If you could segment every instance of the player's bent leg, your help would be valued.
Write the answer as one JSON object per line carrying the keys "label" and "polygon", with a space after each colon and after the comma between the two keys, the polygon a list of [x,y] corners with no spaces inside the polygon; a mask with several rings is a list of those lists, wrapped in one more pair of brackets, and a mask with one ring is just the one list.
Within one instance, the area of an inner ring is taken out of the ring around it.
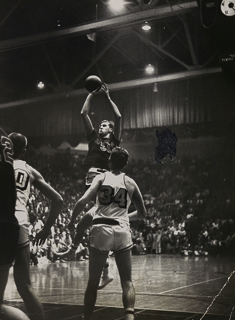
{"label": "player's bent leg", "polygon": [[98,290],[100,290],[104,288],[106,286],[111,282],[115,279],[114,278],[112,274],[111,275],[109,267],[109,263],[108,259],[107,259],[103,269],[102,275],[100,281],[98,288]]}
{"label": "player's bent leg", "polygon": [[30,278],[30,257],[29,246],[17,249],[16,257],[14,267],[14,278],[17,289],[24,302],[26,308],[28,313],[31,319],[36,320],[45,320],[45,317],[42,305],[39,299],[32,286]]}
{"label": "player's bent leg", "polygon": [[76,251],[78,246],[81,242],[83,239],[84,233],[92,224],[93,214],[90,209],[86,214],[85,214],[79,222],[76,228],[76,234],[71,247],[66,251],[61,253],[57,253],[56,255],[63,259],[76,260]]}
{"label": "player's bent leg", "polygon": [[79,222],[76,229],[76,233],[74,241],[74,245],[77,246],[80,244],[83,238],[85,230],[87,230],[92,224],[93,214],[90,209],[86,214],[85,214]]}
{"label": "player's bent leg", "polygon": [[108,252],[104,253],[105,252],[98,252],[98,251],[91,248],[90,247],[89,266],[89,278],[87,286],[85,293],[84,302],[84,320],[91,320],[92,315],[96,301],[97,295],[97,289],[98,287],[101,274],[108,255]]}
{"label": "player's bent leg", "polygon": [[132,276],[131,249],[127,249],[129,250],[123,251],[115,252],[115,258],[120,277],[123,294],[122,299],[123,297],[123,304],[125,311],[125,320],[133,320],[134,318],[135,293],[134,287],[132,281]]}

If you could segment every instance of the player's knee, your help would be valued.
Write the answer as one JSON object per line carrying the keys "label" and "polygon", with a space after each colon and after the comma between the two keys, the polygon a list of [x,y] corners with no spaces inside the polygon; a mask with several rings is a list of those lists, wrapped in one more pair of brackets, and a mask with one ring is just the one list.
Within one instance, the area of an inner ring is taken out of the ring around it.
{"label": "player's knee", "polygon": [[126,280],[121,280],[121,285],[124,291],[125,290],[133,289],[133,284],[131,280],[128,280],[124,279]]}

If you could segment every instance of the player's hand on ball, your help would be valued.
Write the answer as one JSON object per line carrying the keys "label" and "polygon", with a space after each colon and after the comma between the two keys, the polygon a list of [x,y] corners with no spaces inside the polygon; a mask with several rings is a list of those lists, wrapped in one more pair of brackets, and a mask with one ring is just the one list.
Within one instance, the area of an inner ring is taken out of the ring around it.
{"label": "player's hand on ball", "polygon": [[109,89],[107,84],[105,83],[103,83],[101,87],[101,88],[107,95],[108,97],[109,95]]}

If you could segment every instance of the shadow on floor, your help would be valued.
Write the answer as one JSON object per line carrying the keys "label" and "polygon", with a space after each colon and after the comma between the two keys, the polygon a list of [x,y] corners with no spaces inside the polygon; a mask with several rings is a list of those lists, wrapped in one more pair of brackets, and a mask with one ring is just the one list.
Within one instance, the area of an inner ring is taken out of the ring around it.
{"label": "shadow on floor", "polygon": [[[196,314],[181,312],[160,311],[154,310],[135,309],[136,320],[201,320],[203,317],[203,320],[235,320],[235,315],[226,314],[228,315],[215,315],[207,314],[204,318],[202,314]],[[47,320],[82,320],[83,306],[70,305],[60,304],[44,304],[43,305]],[[93,316],[93,320],[124,320],[124,312],[122,308],[100,307],[95,307]],[[25,312],[24,304],[20,302],[11,302],[7,301],[6,304],[19,308]]]}

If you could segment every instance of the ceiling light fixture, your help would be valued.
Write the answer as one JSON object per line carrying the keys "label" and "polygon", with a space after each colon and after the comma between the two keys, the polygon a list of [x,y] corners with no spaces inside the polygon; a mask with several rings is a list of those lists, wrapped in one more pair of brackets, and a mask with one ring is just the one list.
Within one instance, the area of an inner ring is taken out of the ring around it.
{"label": "ceiling light fixture", "polygon": [[158,92],[158,87],[157,82],[155,82],[153,88],[153,92],[156,92],[154,93]]}
{"label": "ceiling light fixture", "polygon": [[153,74],[155,72],[155,68],[151,65],[153,64],[148,64],[148,65],[145,69],[146,73],[149,74]]}
{"label": "ceiling light fixture", "polygon": [[44,84],[41,80],[37,85],[37,86],[39,89],[43,89],[45,85]]}
{"label": "ceiling light fixture", "polygon": [[148,31],[152,28],[151,27],[148,23],[149,22],[145,22],[142,26],[142,28],[144,31]]}
{"label": "ceiling light fixture", "polygon": [[110,0],[109,3],[110,7],[113,9],[118,11],[123,9],[125,2],[124,0]]}

